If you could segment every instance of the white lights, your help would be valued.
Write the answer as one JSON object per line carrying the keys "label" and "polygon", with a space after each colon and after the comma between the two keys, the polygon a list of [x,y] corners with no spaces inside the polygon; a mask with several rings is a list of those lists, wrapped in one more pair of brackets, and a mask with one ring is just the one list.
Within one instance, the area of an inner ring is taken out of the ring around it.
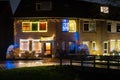
{"label": "white lights", "polygon": [[107,6],[101,6],[100,9],[101,12],[104,13],[109,13],[109,7]]}

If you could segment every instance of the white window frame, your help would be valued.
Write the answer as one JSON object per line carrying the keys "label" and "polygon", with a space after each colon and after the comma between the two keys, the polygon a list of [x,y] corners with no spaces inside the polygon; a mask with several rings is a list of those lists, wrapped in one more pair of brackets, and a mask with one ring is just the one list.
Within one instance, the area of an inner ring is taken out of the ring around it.
{"label": "white window frame", "polygon": [[[32,42],[32,51],[35,51],[35,53],[41,53],[42,51],[42,44],[41,44],[39,39],[33,39]],[[38,45],[39,45],[39,49],[36,51],[34,50],[36,50],[34,46],[34,42],[39,42]]]}
{"label": "white window frame", "polygon": [[[103,44],[103,54],[109,54],[108,53],[108,41],[104,41]],[[107,49],[105,48],[105,44],[107,44]],[[105,52],[106,50],[106,53]]]}
{"label": "white window frame", "polygon": [[96,42],[94,41],[92,41],[92,50],[96,50]]}
{"label": "white window frame", "polygon": [[116,49],[116,41],[114,40],[110,40],[110,51],[112,51]]}
{"label": "white window frame", "polygon": [[119,52],[120,50],[120,40],[117,40],[117,48]]}
{"label": "white window frame", "polygon": [[[96,21],[89,20],[85,20],[83,23],[83,29],[84,32],[95,32],[96,30]],[[88,29],[90,30],[86,31],[84,29],[85,26],[84,25],[87,24],[88,24]],[[92,31],[91,30],[91,24],[94,25],[94,30]],[[87,22],[87,23],[86,24],[86,22]]]}
{"label": "white window frame", "polygon": [[[30,24],[30,31],[23,31],[23,29],[22,30],[22,32],[47,32],[48,28],[48,26],[47,21],[38,21],[34,22],[29,22]],[[38,25],[38,29],[37,31],[32,31],[32,23],[37,23]],[[39,28],[40,28],[39,24],[42,23],[46,23],[46,30],[40,30]],[[27,21],[23,21],[22,24],[22,28],[23,28],[23,24],[25,23],[29,23]]]}
{"label": "white window frame", "polygon": [[[20,39],[20,49],[22,52],[27,51],[29,51],[29,39]],[[27,42],[27,49],[24,49],[23,47],[23,43],[21,42]]]}

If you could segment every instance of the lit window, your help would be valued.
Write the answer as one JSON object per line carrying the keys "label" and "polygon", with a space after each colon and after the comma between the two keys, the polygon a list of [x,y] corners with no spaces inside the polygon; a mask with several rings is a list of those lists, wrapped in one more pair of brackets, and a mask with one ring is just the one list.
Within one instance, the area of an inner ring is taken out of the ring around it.
{"label": "lit window", "polygon": [[32,22],[32,26],[31,30],[34,31],[38,31],[38,23],[34,22]]}
{"label": "lit window", "polygon": [[109,7],[107,6],[101,6],[100,9],[101,12],[104,13],[109,13]]}
{"label": "lit window", "polygon": [[120,40],[118,40],[117,42],[117,46],[119,46],[117,48],[119,52],[120,50]]}
{"label": "lit window", "polygon": [[45,48],[45,55],[50,55],[51,53],[51,43],[47,42],[44,44],[46,45]]}
{"label": "lit window", "polygon": [[84,28],[83,28],[85,32],[95,32],[95,22],[93,21],[84,21]]}
{"label": "lit window", "polygon": [[69,32],[76,32],[76,21],[74,20],[63,19],[62,22],[62,31]]}
{"label": "lit window", "polygon": [[47,22],[46,21],[36,22],[38,21],[34,22],[22,22],[22,31],[25,32],[47,32]]}
{"label": "lit window", "polygon": [[106,54],[108,53],[108,41],[104,41],[103,44],[103,53]]}
{"label": "lit window", "polygon": [[110,40],[110,51],[116,50],[115,49],[115,43],[116,45],[115,40]]}
{"label": "lit window", "polygon": [[92,50],[96,50],[96,42],[94,41],[92,41]]}
{"label": "lit window", "polygon": [[20,39],[20,50],[25,51],[29,51],[29,40],[25,39]]}
{"label": "lit window", "polygon": [[69,32],[76,32],[76,24],[75,20],[69,20]]}
{"label": "lit window", "polygon": [[22,30],[25,31],[30,31],[30,22],[23,22],[22,25]]}
{"label": "lit window", "polygon": [[39,22],[39,31],[45,31],[46,33],[47,29],[47,22]]}
{"label": "lit window", "polygon": [[41,48],[42,50],[41,46],[41,42],[40,44],[39,38],[38,40],[32,40],[32,51],[35,51],[37,53],[41,53]]}

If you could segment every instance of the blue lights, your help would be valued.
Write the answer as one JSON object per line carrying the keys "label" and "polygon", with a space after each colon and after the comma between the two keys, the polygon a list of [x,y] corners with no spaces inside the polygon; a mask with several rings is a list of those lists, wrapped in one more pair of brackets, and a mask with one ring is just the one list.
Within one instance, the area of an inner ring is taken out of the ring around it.
{"label": "blue lights", "polygon": [[69,20],[67,19],[63,19],[62,22],[62,31],[68,32],[69,31],[69,27],[68,24]]}
{"label": "blue lights", "polygon": [[14,63],[12,61],[8,60],[7,62],[6,60],[5,67],[7,69],[12,69],[16,67]]}

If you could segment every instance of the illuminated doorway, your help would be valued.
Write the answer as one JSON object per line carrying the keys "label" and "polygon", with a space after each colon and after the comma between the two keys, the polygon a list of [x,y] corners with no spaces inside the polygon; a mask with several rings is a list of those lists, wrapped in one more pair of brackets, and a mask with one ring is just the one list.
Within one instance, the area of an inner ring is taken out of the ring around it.
{"label": "illuminated doorway", "polygon": [[44,55],[46,56],[51,55],[51,43],[50,42],[46,42],[45,45],[45,51]]}

